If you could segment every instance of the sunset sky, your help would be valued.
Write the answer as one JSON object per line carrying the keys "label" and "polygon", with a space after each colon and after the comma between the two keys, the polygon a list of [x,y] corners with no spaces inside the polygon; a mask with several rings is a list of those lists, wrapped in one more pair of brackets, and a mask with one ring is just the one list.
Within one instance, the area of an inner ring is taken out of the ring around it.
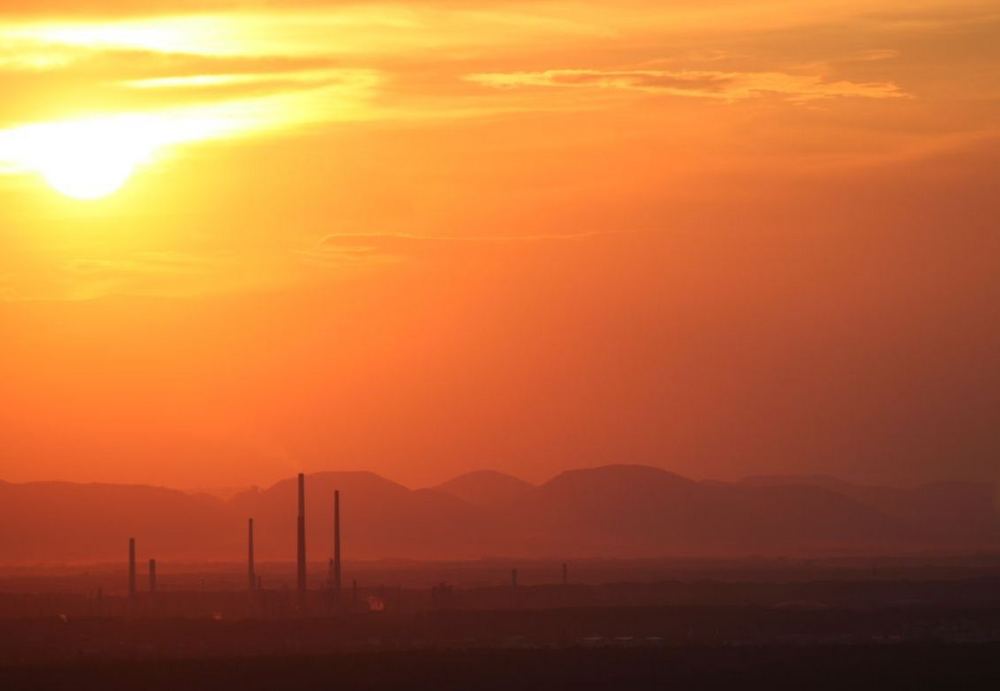
{"label": "sunset sky", "polygon": [[620,462],[646,463],[698,478],[733,478],[762,473],[827,473],[857,480],[902,483],[957,478],[1000,478],[1000,6],[961,0],[780,0],[569,2],[482,0],[390,3],[113,0],[4,0],[0,19],[0,479],[147,482],[191,488],[267,483],[299,471],[368,469],[416,487],[487,466],[539,481],[565,468]]}

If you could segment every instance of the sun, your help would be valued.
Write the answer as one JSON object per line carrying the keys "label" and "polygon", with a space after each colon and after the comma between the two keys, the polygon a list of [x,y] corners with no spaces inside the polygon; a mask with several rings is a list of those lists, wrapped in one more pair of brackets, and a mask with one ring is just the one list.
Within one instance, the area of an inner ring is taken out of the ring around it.
{"label": "sun", "polygon": [[237,135],[250,130],[256,121],[254,115],[245,113],[246,103],[233,106],[197,106],[146,112],[119,113],[76,119],[38,122],[0,129],[0,175],[8,173],[33,175],[43,180],[54,190],[75,200],[98,200],[112,195],[124,187],[131,177],[145,167],[160,163],[174,148],[212,139]]}
{"label": "sun", "polygon": [[158,149],[171,142],[169,126],[174,121],[134,115],[122,115],[32,124],[0,132],[0,163],[14,164],[16,170],[35,173],[57,192],[77,200],[95,200],[109,196],[121,189],[141,165],[148,162]]}
{"label": "sun", "polygon": [[53,152],[38,164],[39,173],[48,184],[59,193],[78,200],[96,200],[110,195],[119,190],[130,178],[138,162],[138,157],[131,152],[116,150],[114,146],[104,147],[92,142],[80,141],[71,146]]}
{"label": "sun", "polygon": [[154,145],[136,123],[112,118],[66,122],[50,128],[31,148],[32,166],[54,190],[69,197],[80,200],[94,200],[109,196],[120,189],[132,175],[138,165],[148,158]]}

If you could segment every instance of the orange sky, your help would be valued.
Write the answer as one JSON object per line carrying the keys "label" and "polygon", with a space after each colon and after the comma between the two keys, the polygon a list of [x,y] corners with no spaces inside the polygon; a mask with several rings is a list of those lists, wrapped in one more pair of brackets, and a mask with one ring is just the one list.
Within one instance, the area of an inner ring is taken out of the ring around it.
{"label": "orange sky", "polygon": [[302,470],[367,468],[414,486],[491,466],[537,481],[565,468],[611,462],[646,462],[699,478],[796,471],[895,482],[961,477],[995,479],[1000,446],[1000,229],[1000,13],[992,2],[927,1],[519,2],[471,0],[420,3],[92,1],[3,2],[0,21],[0,480],[63,479],[151,482],[193,487],[262,483]]}

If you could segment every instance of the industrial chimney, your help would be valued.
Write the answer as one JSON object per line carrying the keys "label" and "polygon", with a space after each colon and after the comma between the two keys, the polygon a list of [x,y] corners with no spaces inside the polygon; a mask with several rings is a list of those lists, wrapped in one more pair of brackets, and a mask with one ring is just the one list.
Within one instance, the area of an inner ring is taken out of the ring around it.
{"label": "industrial chimney", "polygon": [[342,584],[341,555],[340,507],[340,499],[339,490],[335,490],[334,497],[334,543],[333,584],[335,596],[339,600]]}
{"label": "industrial chimney", "polygon": [[257,580],[255,569],[254,540],[254,519],[249,517],[248,522],[248,587],[250,591],[256,590]]}
{"label": "industrial chimney", "polygon": [[135,538],[129,538],[129,550],[128,573],[128,589],[129,601],[134,600],[136,593],[136,561]]}
{"label": "industrial chimney", "polygon": [[306,544],[305,521],[305,477],[304,473],[298,473],[298,511],[297,534],[297,587],[299,594],[300,600],[304,599],[306,588]]}
{"label": "industrial chimney", "polygon": [[156,559],[149,559],[148,566],[149,590],[151,594],[156,592],[157,588]]}

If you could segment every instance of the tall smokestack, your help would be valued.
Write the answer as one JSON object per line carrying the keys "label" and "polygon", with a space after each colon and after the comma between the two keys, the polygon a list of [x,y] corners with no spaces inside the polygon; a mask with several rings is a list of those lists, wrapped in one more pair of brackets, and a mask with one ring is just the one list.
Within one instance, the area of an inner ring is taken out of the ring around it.
{"label": "tall smokestack", "polygon": [[157,588],[156,561],[155,559],[149,559],[148,566],[149,588],[150,593],[155,593]]}
{"label": "tall smokestack", "polygon": [[305,477],[304,473],[298,473],[298,513],[297,536],[297,587],[300,597],[303,598],[306,590],[306,545],[305,522]]}
{"label": "tall smokestack", "polygon": [[254,519],[249,517],[248,522],[248,588],[251,592],[256,589],[257,581],[255,570],[254,537]]}
{"label": "tall smokestack", "polygon": [[563,562],[562,565],[562,582],[563,586],[568,585],[568,567],[567,563]]}
{"label": "tall smokestack", "polygon": [[129,550],[128,573],[128,594],[130,600],[134,600],[136,592],[136,561],[135,538],[129,538]]}
{"label": "tall smokestack", "polygon": [[334,592],[338,599],[341,592],[342,582],[341,559],[341,542],[340,519],[340,499],[339,490],[335,490],[334,497],[334,548],[333,581]]}

